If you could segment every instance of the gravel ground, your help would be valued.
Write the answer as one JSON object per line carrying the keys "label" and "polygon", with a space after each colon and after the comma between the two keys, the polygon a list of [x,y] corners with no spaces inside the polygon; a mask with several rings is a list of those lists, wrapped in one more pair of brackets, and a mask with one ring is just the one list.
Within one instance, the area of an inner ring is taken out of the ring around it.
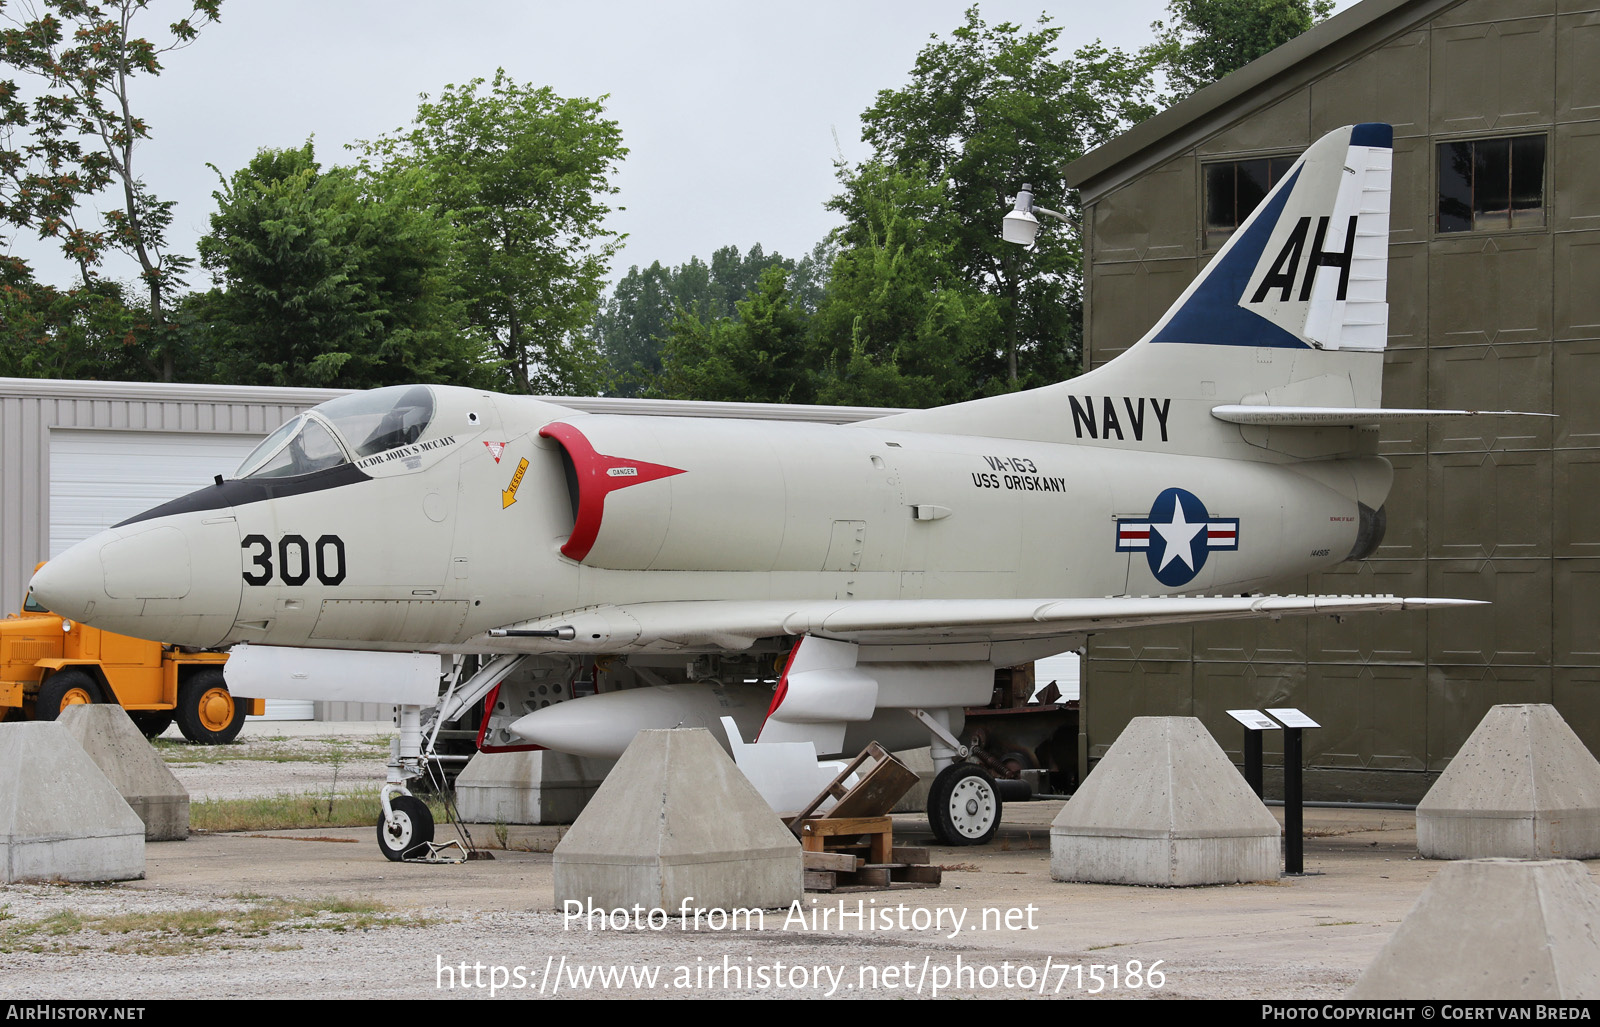
{"label": "gravel ground", "polygon": [[[440,866],[389,863],[379,856],[371,828],[192,836],[188,841],[146,844],[146,879],[110,885],[13,885],[0,888],[0,999],[448,998],[617,997],[1086,997],[1123,998],[1337,998],[1371,962],[1441,864],[1415,859],[1414,822],[1408,813],[1308,810],[1307,875],[1268,884],[1196,889],[1154,889],[1057,883],[1048,876],[1048,825],[1061,803],[1012,804],[1000,840],[980,849],[933,849],[933,859],[947,868],[941,888],[808,897],[803,925],[782,911],[767,914],[764,928],[722,929],[668,918],[661,929],[612,930],[566,921],[555,908],[550,855],[560,828],[512,828],[495,860]],[[340,787],[381,783],[386,749],[372,728],[337,736],[291,734],[256,724],[247,741],[218,753],[167,752],[194,798],[327,790],[337,761]],[[855,910],[892,910],[874,929],[811,921],[818,911]],[[897,844],[925,844],[925,818],[897,816]],[[479,841],[495,837],[493,827],[478,827]],[[996,921],[977,930],[986,910]]]}
{"label": "gravel ground", "polygon": [[162,755],[189,793],[191,800],[226,799],[290,793],[340,791],[379,787],[385,780],[392,731],[363,730],[359,733],[330,734],[292,733],[293,725],[265,723],[254,725],[233,744],[220,747],[187,745],[173,728],[162,737]]}

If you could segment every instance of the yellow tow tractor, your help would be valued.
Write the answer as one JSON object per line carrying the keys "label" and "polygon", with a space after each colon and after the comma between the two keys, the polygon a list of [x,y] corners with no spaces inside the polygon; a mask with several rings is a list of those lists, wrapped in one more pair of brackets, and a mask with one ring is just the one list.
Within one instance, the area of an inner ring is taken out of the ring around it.
{"label": "yellow tow tractor", "polygon": [[0,719],[54,720],[65,706],[89,703],[120,703],[147,737],[156,737],[175,720],[185,738],[194,743],[221,744],[235,739],[247,714],[262,715],[265,701],[232,696],[224,680],[225,652],[195,652],[94,628],[59,617],[42,607],[29,592],[21,612],[0,620]]}

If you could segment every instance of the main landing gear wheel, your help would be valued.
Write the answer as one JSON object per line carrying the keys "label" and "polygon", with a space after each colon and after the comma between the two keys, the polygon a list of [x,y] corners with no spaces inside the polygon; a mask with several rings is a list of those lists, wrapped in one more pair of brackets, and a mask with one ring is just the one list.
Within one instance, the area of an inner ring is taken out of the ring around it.
{"label": "main landing gear wheel", "polygon": [[184,737],[191,742],[201,744],[224,744],[234,740],[242,728],[246,715],[246,706],[234,700],[225,683],[221,668],[208,668],[197,672],[179,686],[175,713],[178,725]]}
{"label": "main landing gear wheel", "polygon": [[92,704],[104,701],[99,688],[95,681],[85,672],[71,669],[56,672],[46,679],[39,691],[35,705],[35,719],[42,721],[54,721],[68,706]]}
{"label": "main landing gear wheel", "polygon": [[929,822],[936,840],[945,845],[978,845],[988,843],[997,833],[1001,820],[1002,803],[993,779],[981,768],[972,764],[954,764],[940,772],[933,781],[928,800]]}
{"label": "main landing gear wheel", "polygon": [[432,815],[423,801],[411,795],[396,795],[391,800],[391,807],[395,815],[395,824],[387,823],[381,812],[377,825],[377,836],[379,845],[385,857],[391,861],[401,861],[410,850],[425,846],[434,838],[434,824]]}

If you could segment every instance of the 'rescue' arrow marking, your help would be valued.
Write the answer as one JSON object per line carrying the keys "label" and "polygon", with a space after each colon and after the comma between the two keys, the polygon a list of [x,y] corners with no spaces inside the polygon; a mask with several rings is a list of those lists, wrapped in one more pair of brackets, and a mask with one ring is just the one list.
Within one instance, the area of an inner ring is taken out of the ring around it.
{"label": "'rescue' arrow marking", "polygon": [[502,509],[507,508],[516,501],[516,493],[530,463],[526,458],[521,458],[506,490],[502,490]]}

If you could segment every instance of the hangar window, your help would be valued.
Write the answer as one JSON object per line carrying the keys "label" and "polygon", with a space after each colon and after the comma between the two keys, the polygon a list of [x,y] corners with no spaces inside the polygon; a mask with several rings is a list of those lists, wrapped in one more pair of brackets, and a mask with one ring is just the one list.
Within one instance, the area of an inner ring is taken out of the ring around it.
{"label": "hangar window", "polygon": [[1544,198],[1546,139],[1543,135],[1439,143],[1437,149],[1438,198],[1436,227],[1439,233],[1535,228],[1545,225],[1545,203]]}
{"label": "hangar window", "polygon": [[1205,164],[1204,170],[1205,212],[1205,246],[1208,251],[1218,249],[1244,221],[1272,188],[1292,167],[1299,155],[1287,155]]}

